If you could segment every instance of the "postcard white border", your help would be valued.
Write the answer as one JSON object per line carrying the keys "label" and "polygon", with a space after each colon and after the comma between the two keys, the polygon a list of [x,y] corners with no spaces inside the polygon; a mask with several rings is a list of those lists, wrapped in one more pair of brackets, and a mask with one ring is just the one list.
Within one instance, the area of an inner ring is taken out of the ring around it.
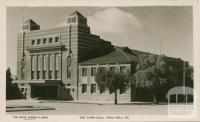
{"label": "postcard white border", "polygon": [[[199,0],[32,0],[34,1],[26,0],[3,0],[0,2],[1,10],[0,8],[1,16],[0,22],[1,24],[1,32],[0,50],[1,57],[0,64],[1,68],[0,73],[1,73],[0,82],[1,83],[0,88],[0,108],[1,106],[0,113],[0,121],[19,121],[21,122],[25,120],[21,119],[13,119],[13,115],[10,115],[6,114],[5,109],[6,102],[5,99],[5,82],[6,60],[6,7],[11,6],[35,6],[33,7],[40,6],[51,6],[49,7],[57,6],[55,7],[64,6],[193,6],[193,44],[194,70],[194,88],[198,94],[197,95],[195,103],[196,107],[196,115],[190,118],[170,118],[167,116],[162,116],[158,115],[152,116],[143,116],[145,115],[139,116],[140,115],[128,116],[131,118],[128,120],[94,120],[97,121],[175,121],[179,120],[179,121],[183,120],[185,121],[200,120],[200,118],[198,115],[200,115],[200,98],[199,100],[200,94],[200,54],[199,23]],[[93,120],[87,120],[89,119],[83,120],[79,119],[81,115],[48,115],[48,119],[44,120],[36,119],[36,121],[48,121],[57,122],[70,121],[68,120],[75,121],[95,121]]]}

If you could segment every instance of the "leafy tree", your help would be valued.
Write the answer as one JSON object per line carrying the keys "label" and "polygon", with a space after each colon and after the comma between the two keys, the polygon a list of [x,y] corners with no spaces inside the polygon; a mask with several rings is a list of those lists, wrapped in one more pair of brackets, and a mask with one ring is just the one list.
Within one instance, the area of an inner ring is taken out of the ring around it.
{"label": "leafy tree", "polygon": [[139,56],[139,62],[136,67],[136,71],[134,75],[135,78],[134,85],[139,88],[146,88],[150,90],[154,98],[154,103],[157,103],[157,97],[158,89],[167,82],[167,78],[166,80],[165,75],[167,70],[166,63],[164,60],[165,56],[158,56],[151,54],[147,55],[143,55]]}
{"label": "leafy tree", "polygon": [[100,91],[108,89],[107,90],[111,91],[109,92],[114,92],[115,94],[114,104],[117,104],[117,90],[124,90],[128,88],[130,84],[129,75],[127,75],[128,73],[117,72],[106,70],[103,68],[98,68],[97,74],[96,75],[95,80],[97,84],[98,88]]}
{"label": "leafy tree", "polygon": [[11,76],[12,75],[10,69],[11,68],[7,68],[6,73],[6,99],[19,99],[23,97],[23,96],[20,91],[20,90],[17,85],[18,84],[12,84],[11,81],[13,80]]}
{"label": "leafy tree", "polygon": [[190,63],[186,62],[185,63],[185,85],[193,88],[193,84],[194,86],[193,81],[193,67],[188,64]]}
{"label": "leafy tree", "polygon": [[11,82],[13,79],[11,77],[11,73],[10,68],[7,68],[6,73],[6,99],[9,99],[11,95]]}

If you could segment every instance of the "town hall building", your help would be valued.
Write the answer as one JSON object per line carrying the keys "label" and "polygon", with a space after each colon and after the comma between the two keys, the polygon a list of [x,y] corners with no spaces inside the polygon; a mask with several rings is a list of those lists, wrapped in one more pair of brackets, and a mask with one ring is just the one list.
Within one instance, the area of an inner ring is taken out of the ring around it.
{"label": "town hall building", "polygon": [[[17,80],[13,81],[13,83],[17,83],[20,90],[26,99],[32,99],[36,98],[41,99],[75,100],[81,100],[108,101],[113,100],[115,94],[106,90],[102,91],[99,90],[95,81],[95,76],[98,68],[100,67],[115,71],[124,72],[128,70],[134,71],[139,59],[139,55],[146,54],[148,53],[130,49],[127,47],[118,47],[111,44],[111,42],[101,39],[100,36],[92,34],[87,23],[87,18],[77,11],[75,11],[66,18],[66,25],[64,26],[51,29],[41,30],[39,25],[31,19],[27,20],[23,25],[22,30],[17,37]],[[118,90],[118,101],[133,101],[137,99],[137,93],[135,88],[132,86],[125,90]],[[181,64],[182,60],[178,59],[176,64]]]}

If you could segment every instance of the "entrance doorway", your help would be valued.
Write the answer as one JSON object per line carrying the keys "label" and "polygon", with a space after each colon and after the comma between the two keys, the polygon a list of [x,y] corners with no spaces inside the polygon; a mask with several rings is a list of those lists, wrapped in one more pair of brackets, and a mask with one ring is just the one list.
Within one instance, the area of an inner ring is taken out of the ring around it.
{"label": "entrance doorway", "polygon": [[31,96],[32,98],[45,99],[57,99],[57,88],[58,90],[57,86],[41,86],[35,85],[37,86],[32,85],[34,86],[31,86]]}

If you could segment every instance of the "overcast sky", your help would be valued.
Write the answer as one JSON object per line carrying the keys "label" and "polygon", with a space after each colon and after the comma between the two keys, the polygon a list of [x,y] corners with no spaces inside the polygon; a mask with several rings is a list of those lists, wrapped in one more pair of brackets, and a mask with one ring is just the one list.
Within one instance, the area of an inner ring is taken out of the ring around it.
{"label": "overcast sky", "polygon": [[64,23],[67,16],[75,10],[77,10],[81,13],[88,18],[88,24],[90,27],[92,33],[98,35],[103,39],[112,42],[112,44],[120,46],[127,46],[130,48],[153,53],[158,54],[164,54],[171,57],[181,58],[190,62],[190,64],[193,64],[193,58],[192,51],[193,47],[192,16],[192,7],[177,7],[172,7],[27,7],[23,9],[23,7],[8,7],[7,10],[7,67],[10,67],[13,74],[16,74],[16,66],[17,37],[17,33],[21,31],[21,26],[23,22],[30,18],[40,25],[42,29],[52,28],[60,26],[64,26]]}

